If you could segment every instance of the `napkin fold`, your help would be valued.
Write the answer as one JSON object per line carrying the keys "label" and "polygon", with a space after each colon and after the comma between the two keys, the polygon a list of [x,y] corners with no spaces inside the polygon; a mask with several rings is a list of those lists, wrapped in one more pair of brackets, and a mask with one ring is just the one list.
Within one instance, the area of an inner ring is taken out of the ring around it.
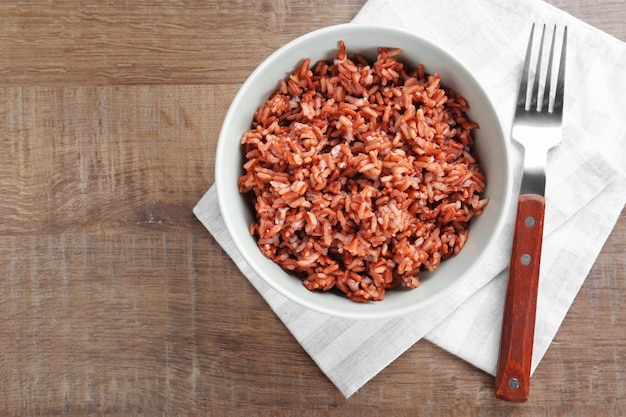
{"label": "napkin fold", "polygon": [[[624,43],[539,0],[515,1],[489,0],[418,1],[408,0],[369,0],[352,22],[382,24],[405,28],[433,41],[459,58],[479,80],[495,103],[505,131],[510,131],[520,74],[531,23],[535,21],[568,26],[568,56],[562,144],[548,156],[547,202],[533,361],[533,372],[546,352],[569,308],[626,203],[626,139],[621,120],[626,111],[626,47]],[[425,338],[489,373],[495,375],[514,216],[514,204],[498,245],[469,279],[443,300],[423,311],[418,311],[399,318],[380,320],[349,320],[330,317],[304,308],[288,300],[267,285],[244,261],[229,236],[222,219],[213,185],[196,205],[194,213],[241,270],[319,367],[347,398],[420,339]],[[521,152],[515,147],[515,185],[519,185],[521,170]]]}

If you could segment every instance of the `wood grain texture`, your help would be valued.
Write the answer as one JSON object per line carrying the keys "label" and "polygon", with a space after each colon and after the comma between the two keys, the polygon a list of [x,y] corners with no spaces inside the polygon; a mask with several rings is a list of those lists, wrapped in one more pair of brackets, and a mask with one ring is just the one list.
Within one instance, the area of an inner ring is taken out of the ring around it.
{"label": "wood grain texture", "polygon": [[35,0],[26,2],[3,2],[0,6],[0,21],[4,22],[0,34],[3,62],[0,71],[3,84],[46,84],[69,83],[78,85],[109,84],[173,84],[236,83],[241,81],[266,57],[284,43],[315,28],[349,21],[365,0],[332,1],[328,0],[314,1],[265,0],[252,2],[243,0],[183,1],[142,0],[134,2],[117,0],[93,1],[57,1]]}
{"label": "wood grain texture", "polygon": [[529,395],[536,312],[542,249],[546,198],[533,194],[521,194],[518,200],[504,308],[500,346],[495,385],[495,394],[498,399],[514,402],[525,402]]}
{"label": "wood grain texture", "polygon": [[[626,211],[621,216],[534,377],[531,399],[515,406],[494,399],[494,378],[426,341],[418,342],[348,400],[342,397],[193,215],[191,209],[213,181],[214,154],[221,121],[238,87],[254,67],[279,45],[301,34],[329,24],[348,22],[365,1],[205,1],[111,0],[99,1],[7,0],[0,3],[0,318],[0,416],[177,415],[245,416],[495,416],[622,416],[626,407],[626,306]],[[555,0],[551,3],[626,41],[624,2],[611,0]]]}
{"label": "wood grain texture", "polygon": [[230,99],[236,91],[236,85],[181,85],[14,87],[0,89],[0,135],[7,145],[0,157],[0,190],[4,197],[0,204],[5,219],[0,226],[0,234],[40,234],[44,232],[113,232],[141,226],[184,229],[197,222],[189,210],[213,182],[215,138],[219,130],[219,124],[210,122],[223,118]]}

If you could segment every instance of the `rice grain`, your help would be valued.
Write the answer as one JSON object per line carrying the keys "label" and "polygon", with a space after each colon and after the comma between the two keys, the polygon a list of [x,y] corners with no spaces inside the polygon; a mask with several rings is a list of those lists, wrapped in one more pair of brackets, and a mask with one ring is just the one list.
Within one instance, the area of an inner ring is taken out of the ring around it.
{"label": "rice grain", "polygon": [[301,64],[257,110],[250,130],[243,134],[241,142],[245,153],[244,174],[239,179],[239,191],[249,197],[257,219],[248,227],[261,251],[284,269],[298,275],[308,290],[329,291],[335,287],[356,302],[383,300],[386,290],[396,287],[416,288],[419,284],[419,273],[424,270],[433,271],[446,259],[460,252],[468,237],[468,224],[473,217],[481,215],[489,199],[479,196],[485,186],[485,178],[473,149],[472,131],[479,126],[467,118],[468,103],[453,90],[443,87],[438,74],[426,74],[422,65],[412,70],[400,62],[400,49],[379,48],[377,60],[369,62],[362,56],[349,57],[343,42],[339,42],[339,48],[333,62],[303,60]]}

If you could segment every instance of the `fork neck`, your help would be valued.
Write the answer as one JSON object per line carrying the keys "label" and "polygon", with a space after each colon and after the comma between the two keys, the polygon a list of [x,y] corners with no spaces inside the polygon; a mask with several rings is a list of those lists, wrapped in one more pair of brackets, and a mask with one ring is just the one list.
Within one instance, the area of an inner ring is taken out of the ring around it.
{"label": "fork neck", "polygon": [[524,151],[524,168],[520,190],[520,195],[525,194],[534,194],[542,196],[545,196],[546,172],[546,166],[547,160],[546,153]]}

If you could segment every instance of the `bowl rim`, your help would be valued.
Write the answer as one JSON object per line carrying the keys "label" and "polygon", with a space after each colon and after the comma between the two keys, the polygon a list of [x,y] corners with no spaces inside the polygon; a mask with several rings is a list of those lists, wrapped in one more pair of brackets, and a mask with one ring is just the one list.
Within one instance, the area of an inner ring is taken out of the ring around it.
{"label": "bowl rim", "polygon": [[[480,256],[465,273],[462,279],[458,279],[443,290],[427,299],[385,310],[340,311],[330,306],[319,304],[283,288],[265,275],[265,271],[247,254],[234,229],[225,192],[218,179],[220,168],[223,162],[221,156],[229,144],[225,137],[225,128],[236,116],[236,111],[241,101],[245,99],[245,93],[271,62],[295,46],[312,38],[334,32],[339,36],[345,31],[380,30],[392,33],[396,36],[412,37],[430,46],[469,75],[485,97],[491,111],[495,116],[493,122],[504,140],[506,176],[505,183],[505,193],[502,210],[507,213],[512,205],[513,185],[512,149],[504,130],[499,114],[495,109],[494,102],[488,91],[463,62],[430,40],[408,30],[381,24],[344,23],[324,27],[299,36],[284,44],[270,54],[251,72],[239,88],[230,104],[221,126],[218,138],[215,165],[215,184],[219,208],[227,230],[237,250],[247,264],[266,284],[283,296],[305,308],[330,316],[348,319],[387,319],[404,315],[431,305],[439,301],[454,291],[468,279],[482,263],[502,233],[507,215],[500,216],[486,245]],[[293,62],[296,69],[297,62]]]}

